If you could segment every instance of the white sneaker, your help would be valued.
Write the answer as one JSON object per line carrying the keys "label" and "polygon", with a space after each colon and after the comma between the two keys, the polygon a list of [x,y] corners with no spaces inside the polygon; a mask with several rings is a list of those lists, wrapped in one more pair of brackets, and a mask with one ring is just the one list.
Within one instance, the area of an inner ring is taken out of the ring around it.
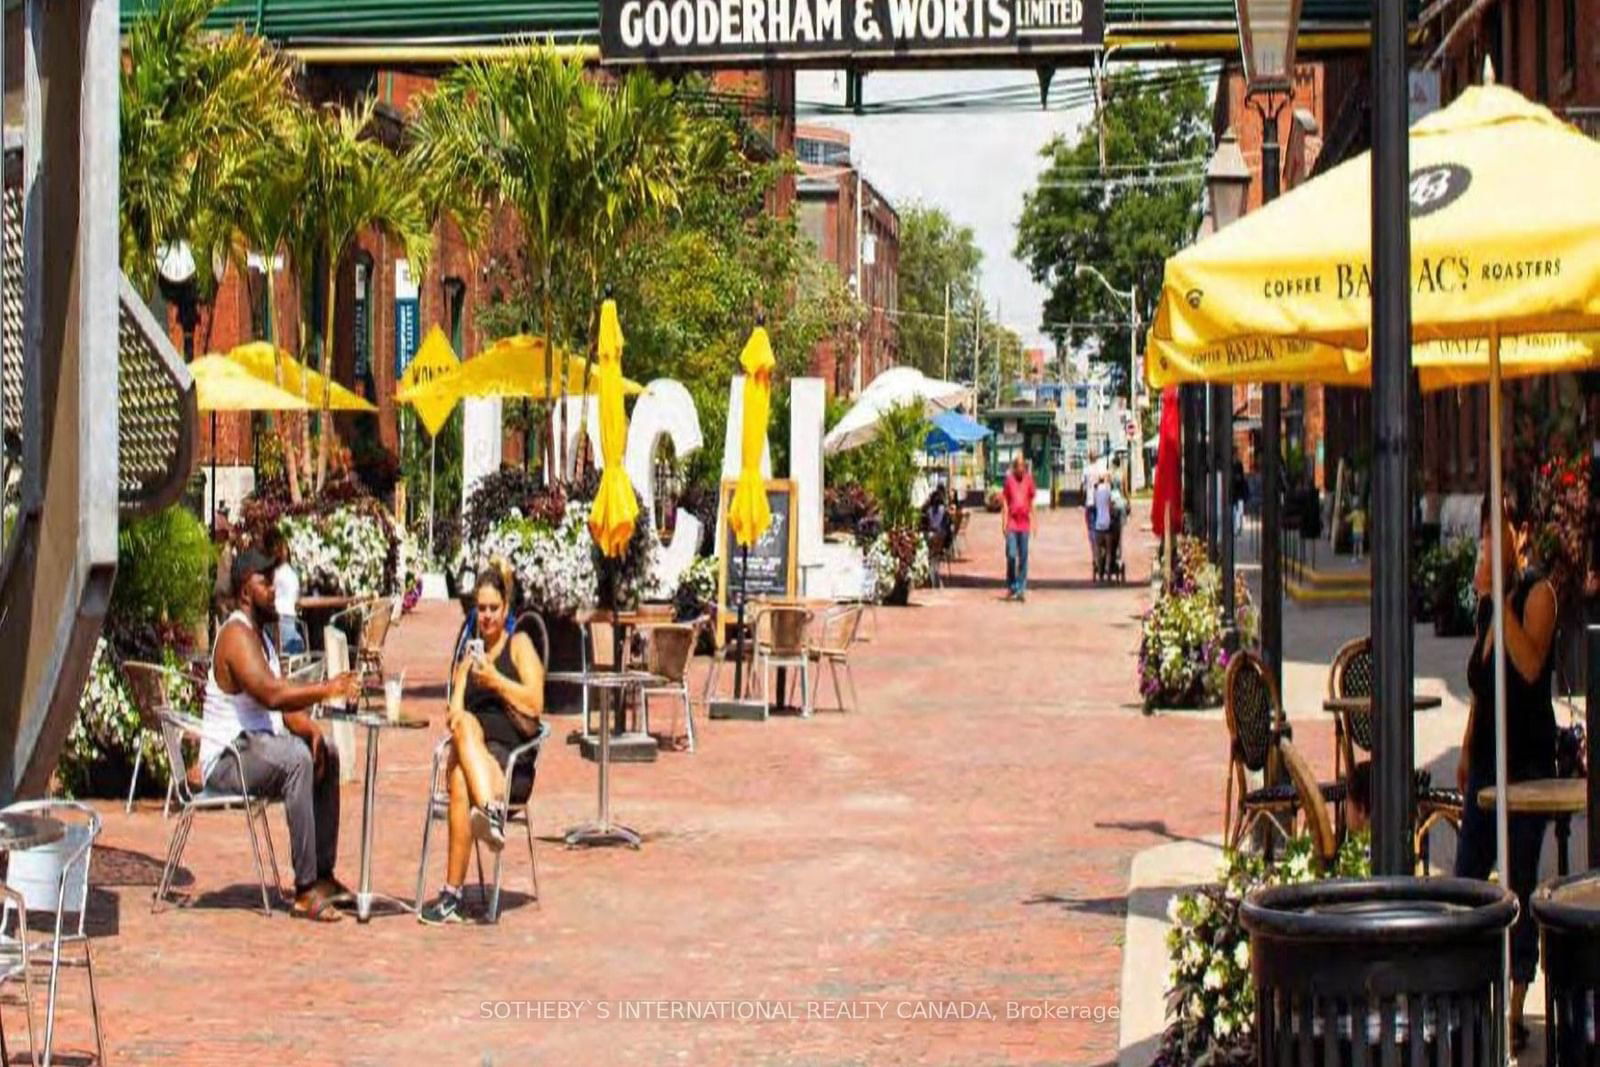
{"label": "white sneaker", "polygon": [[504,848],[505,838],[502,817],[481,806],[475,806],[471,809],[470,818],[472,831],[475,837],[493,851],[497,852]]}

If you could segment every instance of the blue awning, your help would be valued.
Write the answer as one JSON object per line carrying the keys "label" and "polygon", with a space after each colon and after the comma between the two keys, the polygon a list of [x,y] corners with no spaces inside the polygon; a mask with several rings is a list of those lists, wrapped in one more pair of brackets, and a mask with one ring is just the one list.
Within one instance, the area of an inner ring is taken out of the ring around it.
{"label": "blue awning", "polygon": [[932,425],[925,442],[925,451],[931,455],[939,455],[966,450],[979,441],[992,435],[992,431],[978,423],[969,416],[955,411],[944,411],[936,414],[929,420]]}

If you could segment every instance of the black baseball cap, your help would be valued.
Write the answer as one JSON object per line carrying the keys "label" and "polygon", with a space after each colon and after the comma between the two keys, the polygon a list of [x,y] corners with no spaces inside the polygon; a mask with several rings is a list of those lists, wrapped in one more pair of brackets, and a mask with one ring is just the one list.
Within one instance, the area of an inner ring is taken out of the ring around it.
{"label": "black baseball cap", "polygon": [[277,566],[276,560],[257,548],[252,547],[243,550],[234,558],[231,570],[231,586],[234,596],[238,596],[249,577],[255,574],[270,574]]}

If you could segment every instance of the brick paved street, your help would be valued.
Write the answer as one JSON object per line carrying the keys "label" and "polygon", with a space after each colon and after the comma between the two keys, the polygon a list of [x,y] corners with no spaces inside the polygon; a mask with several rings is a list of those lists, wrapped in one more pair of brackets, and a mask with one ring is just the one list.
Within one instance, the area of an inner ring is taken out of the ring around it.
{"label": "brick paved street", "polygon": [[[995,517],[975,518],[971,554],[948,589],[919,591],[911,608],[879,610],[877,635],[857,652],[861,711],[758,723],[700,722],[701,750],[615,770],[614,812],[647,836],[642,851],[566,851],[558,833],[593,814],[595,771],[570,745],[552,744],[535,795],[543,907],[528,903],[526,859],[507,848],[510,907],[499,927],[423,928],[407,915],[320,926],[250,911],[252,868],[239,816],[212,816],[197,822],[186,859],[195,906],[152,916],[148,903],[168,832],[156,804],[127,815],[109,803],[98,862],[96,891],[97,965],[111,1063],[496,1064],[532,1063],[1091,1064],[1115,1060],[1124,899],[1132,854],[1167,840],[1217,833],[1225,733],[1218,716],[1142,716],[1134,699],[1135,614],[1147,600],[1148,534],[1129,532],[1132,585],[1112,590],[1091,587],[1080,511],[1045,514],[1033,551],[1033,593],[1023,606],[1002,601],[1003,556]],[[431,731],[388,735],[382,755],[376,886],[409,897],[416,870]],[[617,1000],[753,998],[794,1003],[858,998],[887,1005],[883,1019],[619,1020]],[[391,640],[390,663],[409,665],[410,707],[442,722],[442,670],[459,609],[434,603],[408,618]],[[493,1019],[488,1001],[583,1001],[579,1020]],[[61,1047],[90,1049],[78,974],[67,976]],[[904,1018],[921,1001],[983,1001],[995,1021]],[[345,786],[342,876],[356,881],[360,784]],[[1077,1009],[1076,1019],[1006,1020],[1007,999]],[[1312,759],[1327,765],[1325,731],[1306,731]],[[552,718],[558,741],[577,720]],[[432,893],[442,877],[442,853],[427,882]],[[273,813],[281,857],[288,837]]]}

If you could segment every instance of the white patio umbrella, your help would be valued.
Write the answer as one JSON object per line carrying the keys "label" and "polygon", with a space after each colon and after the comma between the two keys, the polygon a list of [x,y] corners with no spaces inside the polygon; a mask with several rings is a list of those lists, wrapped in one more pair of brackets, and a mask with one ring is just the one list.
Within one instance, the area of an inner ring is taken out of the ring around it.
{"label": "white patio umbrella", "polygon": [[920,403],[928,416],[953,408],[966,398],[969,390],[962,384],[930,378],[914,368],[896,367],[883,372],[864,388],[855,404],[826,436],[823,443],[825,454],[834,454],[864,445],[876,436],[878,423],[887,412],[901,406]]}

